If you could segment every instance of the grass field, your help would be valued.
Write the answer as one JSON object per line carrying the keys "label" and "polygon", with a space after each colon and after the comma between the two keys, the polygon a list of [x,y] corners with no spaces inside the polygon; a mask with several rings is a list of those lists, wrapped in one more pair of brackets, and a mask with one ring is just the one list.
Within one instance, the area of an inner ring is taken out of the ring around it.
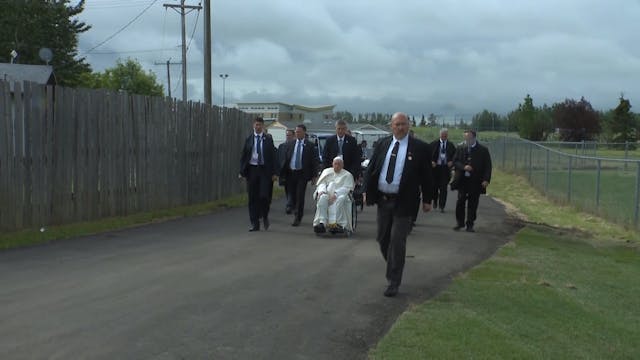
{"label": "grass field", "polygon": [[520,215],[528,224],[492,258],[456,279],[450,287],[430,301],[416,306],[401,316],[388,334],[370,353],[372,359],[629,359],[640,357],[640,256],[637,233],[567,207],[556,206],[543,199],[540,193],[527,185],[524,178],[497,172],[490,188],[491,194],[517,207]]}

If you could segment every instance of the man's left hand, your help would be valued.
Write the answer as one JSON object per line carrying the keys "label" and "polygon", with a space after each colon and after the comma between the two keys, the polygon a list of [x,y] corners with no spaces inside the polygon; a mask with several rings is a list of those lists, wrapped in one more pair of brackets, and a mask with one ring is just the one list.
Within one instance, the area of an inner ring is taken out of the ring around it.
{"label": "man's left hand", "polygon": [[432,206],[431,203],[423,203],[422,206],[423,212],[428,212],[432,210]]}
{"label": "man's left hand", "polygon": [[486,189],[489,184],[489,183],[488,181],[484,181],[481,183],[482,187]]}

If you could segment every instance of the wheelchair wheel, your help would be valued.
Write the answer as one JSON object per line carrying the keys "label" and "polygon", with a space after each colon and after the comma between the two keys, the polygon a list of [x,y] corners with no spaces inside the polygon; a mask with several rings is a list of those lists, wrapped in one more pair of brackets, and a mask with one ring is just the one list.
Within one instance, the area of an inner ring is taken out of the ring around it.
{"label": "wheelchair wheel", "polygon": [[356,230],[357,225],[358,209],[357,210],[358,206],[355,202],[352,202],[352,232]]}

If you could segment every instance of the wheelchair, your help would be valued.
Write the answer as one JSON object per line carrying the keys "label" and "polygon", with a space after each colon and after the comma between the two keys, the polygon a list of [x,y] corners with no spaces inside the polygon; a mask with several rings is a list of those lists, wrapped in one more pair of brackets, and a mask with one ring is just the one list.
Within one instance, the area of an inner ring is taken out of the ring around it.
{"label": "wheelchair", "polygon": [[347,195],[351,210],[351,223],[350,221],[351,228],[349,229],[336,224],[331,224],[325,225],[326,232],[315,232],[316,236],[324,237],[329,236],[338,236],[351,237],[355,231],[357,226],[358,211],[358,207],[362,205],[362,193],[360,193],[360,202],[358,202],[356,193],[354,189]]}

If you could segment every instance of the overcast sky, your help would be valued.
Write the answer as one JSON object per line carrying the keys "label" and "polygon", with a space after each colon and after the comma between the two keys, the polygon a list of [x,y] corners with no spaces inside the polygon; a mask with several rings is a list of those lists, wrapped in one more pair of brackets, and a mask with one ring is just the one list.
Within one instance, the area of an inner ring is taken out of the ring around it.
{"label": "overcast sky", "polygon": [[[337,109],[355,112],[387,112],[404,111],[417,116],[430,113],[468,118],[483,109],[503,113],[515,109],[527,94],[531,94],[535,105],[550,104],[569,98],[578,99],[583,96],[597,109],[607,110],[616,106],[621,92],[630,100],[634,111],[640,111],[640,0],[268,0],[212,0],[213,102],[222,104],[222,81],[217,74],[226,73],[226,103],[253,101],[277,101],[311,106],[335,104]],[[79,18],[93,28],[80,36],[80,53],[85,55],[95,72],[114,66],[118,58],[134,57],[148,70],[153,71],[166,90],[166,67],[153,62],[181,61],[180,15],[162,4],[179,4],[180,0],[87,0],[86,8]],[[197,101],[203,100],[203,12],[187,14],[187,39],[195,31],[188,54],[188,98]],[[172,96],[181,98],[180,65],[171,66]],[[141,13],[150,4],[149,9],[116,36],[91,52],[86,53]],[[198,5],[198,0],[187,0],[186,5]]]}

